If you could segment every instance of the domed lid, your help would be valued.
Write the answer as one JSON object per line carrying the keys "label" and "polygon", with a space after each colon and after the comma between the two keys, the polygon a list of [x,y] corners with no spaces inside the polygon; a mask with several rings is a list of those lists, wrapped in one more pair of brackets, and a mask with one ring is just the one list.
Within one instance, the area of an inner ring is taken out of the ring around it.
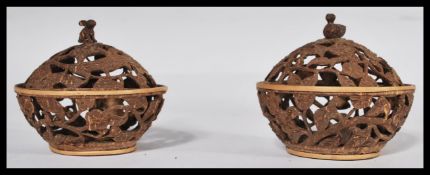
{"label": "domed lid", "polygon": [[402,82],[393,68],[388,65],[386,61],[365,47],[352,41],[341,38],[345,33],[346,29],[344,25],[334,23],[335,18],[335,14],[327,14],[326,19],[328,23],[325,27],[323,31],[325,38],[307,44],[299,48],[292,52],[278,63],[274,67],[265,79],[265,81],[275,83],[291,85],[318,86],[350,86],[371,87],[394,86],[402,86]]}
{"label": "domed lid", "polygon": [[81,20],[78,25],[85,26],[80,33],[79,39],[80,45],[76,45],[55,54],[36,69],[25,82],[24,87],[34,89],[92,88],[105,89],[118,89],[141,88],[148,88],[157,87],[156,83],[150,74],[133,58],[122,51],[108,45],[98,43],[94,36],[94,28],[97,23],[93,20]]}

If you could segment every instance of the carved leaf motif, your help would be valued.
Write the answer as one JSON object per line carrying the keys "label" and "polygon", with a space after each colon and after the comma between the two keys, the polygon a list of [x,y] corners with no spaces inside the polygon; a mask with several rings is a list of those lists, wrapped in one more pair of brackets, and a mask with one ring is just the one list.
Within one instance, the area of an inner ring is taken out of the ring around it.
{"label": "carved leaf motif", "polygon": [[88,123],[88,130],[93,131],[106,130],[109,123],[109,120],[105,118],[102,111],[98,109],[93,109],[87,113],[85,118],[87,119]]}
{"label": "carved leaf motif", "polygon": [[347,62],[342,64],[342,73],[351,77],[357,79],[361,78],[363,74],[363,68],[355,62]]}
{"label": "carved leaf motif", "polygon": [[301,78],[297,75],[292,73],[290,74],[289,75],[287,80],[287,84],[292,85],[300,85],[301,83]]}
{"label": "carved leaf motif", "polygon": [[40,97],[36,98],[36,99],[39,105],[40,105],[42,109],[48,112],[57,113],[64,113],[64,110],[62,105],[57,101],[53,98],[49,98]]}
{"label": "carved leaf motif", "polygon": [[82,137],[76,137],[68,135],[58,134],[56,135],[55,135],[53,140],[54,140],[56,144],[72,144],[82,142],[84,138]]}
{"label": "carved leaf motif", "polygon": [[84,111],[90,108],[94,105],[95,99],[93,98],[86,98],[84,99],[79,98],[75,99],[75,102],[78,108],[79,112]]}
{"label": "carved leaf motif", "polygon": [[322,147],[332,147],[334,145],[338,145],[340,140],[340,138],[336,135],[334,136],[332,136],[326,137],[320,140],[318,145]]}
{"label": "carved leaf motif", "polygon": [[144,97],[125,97],[127,98],[122,98],[134,109],[142,108],[146,109],[148,105],[148,102],[146,98]]}
{"label": "carved leaf motif", "polygon": [[314,121],[318,131],[322,131],[326,130],[329,125],[329,121],[328,116],[327,117],[328,112],[326,108],[321,108],[317,110],[314,115]]}
{"label": "carved leaf motif", "polygon": [[359,86],[364,87],[371,87],[378,86],[378,85],[375,80],[374,80],[368,75],[366,75],[362,77],[359,83]]}
{"label": "carved leaf motif", "polygon": [[337,77],[336,73],[330,72],[322,72],[318,73],[320,74],[322,81],[318,82],[321,84],[319,85],[325,86],[329,86],[336,85],[340,84],[337,81]]}
{"label": "carved leaf motif", "polygon": [[109,108],[109,109],[107,113],[110,126],[119,126],[127,122],[128,118],[128,115],[129,111],[127,110],[122,106],[116,106]]}
{"label": "carved leaf motif", "polygon": [[[269,111],[272,115],[278,115],[280,113],[281,109],[279,107],[280,102],[281,104],[281,99],[275,92],[271,91],[268,91],[266,97],[268,102],[267,107]],[[149,109],[149,106],[148,107]]]}
{"label": "carved leaf motif", "polygon": [[[75,88],[76,86],[81,84],[84,83],[85,80],[76,76],[72,75],[74,74],[64,73],[60,73],[62,74],[57,74],[60,76],[57,76],[59,82],[63,83],[66,87],[71,87]],[[55,74],[52,74],[53,78]],[[54,81],[49,81],[52,82],[56,82]]]}
{"label": "carved leaf motif", "polygon": [[314,59],[309,62],[308,65],[329,65],[333,63],[335,61],[325,58],[327,57],[318,57]]}
{"label": "carved leaf motif", "polygon": [[394,72],[394,70],[392,70],[386,73],[385,74],[386,78],[393,81],[389,82],[392,84],[390,85],[400,85],[401,83],[400,79]]}
{"label": "carved leaf motif", "polygon": [[383,71],[382,65],[376,60],[371,59],[370,62],[374,67],[376,70],[376,71],[381,72]]}
{"label": "carved leaf motif", "polygon": [[108,136],[111,137],[116,137],[120,136],[120,135],[122,131],[119,127],[120,126],[112,126],[109,132]]}
{"label": "carved leaf motif", "polygon": [[370,106],[371,102],[371,96],[367,96],[363,95],[361,96],[352,96],[350,97],[352,104],[354,107],[354,108],[358,109],[365,108],[369,106]]}
{"label": "carved leaf motif", "polygon": [[362,129],[355,127],[354,128],[350,128],[353,133],[353,138],[348,141],[345,145],[345,147],[367,147],[372,145],[374,141],[371,137],[370,138],[372,128],[368,127]]}
{"label": "carved leaf motif", "polygon": [[31,100],[29,97],[22,96],[18,96],[18,99],[21,110],[24,112],[25,116],[30,117],[34,113],[34,109],[35,110]]}
{"label": "carved leaf motif", "polygon": [[318,74],[314,74],[314,75],[308,77],[304,79],[303,78],[302,85],[310,86],[312,86],[316,85],[316,84],[318,80]]}
{"label": "carved leaf motif", "polygon": [[123,84],[124,83],[118,82],[117,81],[112,79],[109,77],[102,77],[94,84],[94,88],[101,88],[118,89],[122,89],[124,87]]}
{"label": "carved leaf motif", "polygon": [[345,76],[341,75],[338,76],[339,83],[343,86],[349,86],[353,87],[356,86],[354,82]]}
{"label": "carved leaf motif", "polygon": [[335,96],[332,100],[331,99],[329,103],[330,103],[331,106],[331,103],[335,103],[333,104],[335,105],[337,109],[346,109],[350,107],[350,105],[347,100],[347,99],[343,97]]}
{"label": "carved leaf motif", "polygon": [[390,113],[391,106],[389,102],[386,98],[382,97],[380,97],[375,103],[375,104],[366,114],[367,116],[372,117],[376,117],[380,115],[382,112],[384,115],[384,119],[387,119],[388,117],[389,111]]}
{"label": "carved leaf motif", "polygon": [[288,120],[294,119],[295,117],[301,114],[300,111],[298,111],[296,107],[292,106],[290,108],[289,106],[286,110],[286,113],[288,117]]}
{"label": "carved leaf motif", "polygon": [[301,111],[305,111],[307,109],[313,104],[315,97],[315,95],[311,94],[294,94],[293,97],[296,107],[300,109]]}
{"label": "carved leaf motif", "polygon": [[339,133],[340,140],[339,141],[340,144],[345,145],[348,141],[352,139],[353,132],[348,128],[344,128],[340,130]]}

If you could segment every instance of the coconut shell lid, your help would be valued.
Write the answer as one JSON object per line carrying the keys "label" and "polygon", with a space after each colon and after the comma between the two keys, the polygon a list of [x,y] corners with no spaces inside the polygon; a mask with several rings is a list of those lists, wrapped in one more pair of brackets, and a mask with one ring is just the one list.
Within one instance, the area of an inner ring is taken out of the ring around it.
{"label": "coconut shell lid", "polygon": [[299,48],[292,52],[278,63],[274,67],[264,80],[268,82],[290,85],[321,86],[349,86],[372,87],[395,86],[404,85],[393,68],[388,65],[386,61],[365,47],[352,41],[341,38],[345,33],[346,29],[344,25],[334,23],[335,15],[331,14],[327,14],[326,19],[328,22],[323,31],[325,38],[307,44]]}
{"label": "coconut shell lid", "polygon": [[81,20],[78,25],[85,26],[80,33],[79,39],[80,45],[76,45],[55,54],[36,69],[25,82],[25,88],[38,89],[66,89],[85,88],[108,89],[119,89],[150,88],[158,86],[155,81],[149,73],[133,58],[122,51],[111,46],[97,42],[93,30],[96,24],[95,20]]}

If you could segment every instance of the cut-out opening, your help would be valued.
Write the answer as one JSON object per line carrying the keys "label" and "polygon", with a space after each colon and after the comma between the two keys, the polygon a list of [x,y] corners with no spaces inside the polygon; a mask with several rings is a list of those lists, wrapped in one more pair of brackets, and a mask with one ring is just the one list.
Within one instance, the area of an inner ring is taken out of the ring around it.
{"label": "cut-out opening", "polygon": [[96,53],[98,54],[87,56],[84,60],[84,62],[90,62],[95,61],[102,58],[106,57],[106,55],[102,53]]}
{"label": "cut-out opening", "polygon": [[329,120],[332,125],[334,125],[338,123],[338,120],[336,119],[331,119]]}
{"label": "cut-out opening", "polygon": [[279,72],[276,74],[277,75],[273,77],[271,81],[278,81],[282,73],[283,72]]}
{"label": "cut-out opening", "polygon": [[326,106],[328,103],[329,102],[328,97],[322,96],[316,96],[315,99],[315,101],[323,106]]}
{"label": "cut-out opening", "polygon": [[90,88],[94,87],[94,85],[97,81],[99,79],[92,78],[91,77],[88,81],[78,87],[83,88]]}
{"label": "cut-out opening", "polygon": [[329,51],[327,51],[324,53],[324,57],[328,58],[329,59],[339,56]]}
{"label": "cut-out opening", "polygon": [[125,67],[120,67],[122,68],[119,68],[109,72],[109,75],[112,76],[117,76],[125,73],[129,70]]}
{"label": "cut-out opening", "polygon": [[62,83],[57,83],[53,85],[53,88],[56,89],[66,88],[66,86]]}
{"label": "cut-out opening", "polygon": [[298,140],[298,142],[299,144],[304,142],[308,137],[308,136],[304,134],[305,135],[301,135]]}
{"label": "cut-out opening", "polygon": [[341,72],[343,70],[342,65],[341,63],[338,63],[333,66],[336,70],[337,70]]}
{"label": "cut-out opening", "polygon": [[89,111],[88,109],[86,110],[81,112],[80,115],[81,117],[85,119],[86,115]]}
{"label": "cut-out opening", "polygon": [[60,60],[59,62],[60,62],[64,64],[76,64],[77,63],[77,59],[75,57],[71,56],[66,56],[66,57]]}
{"label": "cut-out opening", "polygon": [[406,94],[405,97],[405,104],[406,106],[410,106],[410,101],[408,96]]}
{"label": "cut-out opening", "polygon": [[145,110],[145,108],[143,107],[139,107],[141,108],[137,108],[136,111],[140,112],[144,112]]}
{"label": "cut-out opening", "polygon": [[91,75],[96,76],[100,76],[105,77],[106,75],[107,74],[103,72],[105,71],[99,70],[93,70],[95,71],[91,71]]}
{"label": "cut-out opening", "polygon": [[311,131],[315,132],[319,130],[317,128],[316,125],[313,125],[311,128]]}
{"label": "cut-out opening", "polygon": [[284,110],[285,110],[292,105],[292,100],[291,102],[292,95],[290,94],[285,94],[281,96],[281,103],[279,104],[281,109]]}
{"label": "cut-out opening", "polygon": [[306,128],[305,124],[302,117],[301,116],[297,116],[293,119],[294,121],[296,126],[297,126],[304,129]]}
{"label": "cut-out opening", "polygon": [[138,121],[133,114],[129,114],[127,121],[122,125],[121,124],[120,129],[124,131],[128,131],[137,130],[139,126],[140,126]]}
{"label": "cut-out opening", "polygon": [[132,76],[137,76],[137,74],[135,70],[132,70],[131,72]]}
{"label": "cut-out opening", "polygon": [[77,73],[72,73],[72,75],[79,78],[83,80],[85,80],[85,77]]}
{"label": "cut-out opening", "polygon": [[78,137],[79,135],[72,131],[68,129],[64,128],[60,129],[58,129],[54,131],[53,129],[53,134],[54,136],[58,134],[69,136]]}
{"label": "cut-out opening", "polygon": [[101,109],[103,110],[107,108],[108,107],[107,103],[107,99],[102,98],[100,99],[96,99],[95,102],[95,108]]}
{"label": "cut-out opening", "polygon": [[72,106],[73,106],[74,103],[73,103],[72,99],[68,98],[63,98],[62,100],[58,101],[63,107]]}
{"label": "cut-out opening", "polygon": [[304,64],[305,65],[306,65],[312,60],[316,58],[316,55],[309,55],[305,57],[303,61],[305,62],[303,62]]}
{"label": "cut-out opening", "polygon": [[372,136],[370,137],[374,139],[378,138],[377,134],[375,133],[374,128],[372,128],[370,136]]}
{"label": "cut-out opening", "polygon": [[316,114],[314,113],[320,108],[314,104],[312,104],[309,108],[312,112],[312,113]]}
{"label": "cut-out opening", "polygon": [[80,116],[76,118],[75,119],[74,121],[69,123],[69,125],[76,127],[82,127],[86,125],[86,120],[81,116]]}
{"label": "cut-out opening", "polygon": [[50,68],[52,73],[58,73],[66,71],[65,70],[65,69],[56,65],[52,64],[51,63]]}
{"label": "cut-out opening", "polygon": [[136,121],[135,124],[131,125],[127,130],[127,131],[131,131],[136,129],[139,125],[138,121]]}
{"label": "cut-out opening", "polygon": [[379,77],[373,74],[369,73],[368,74],[373,80],[377,80]]}
{"label": "cut-out opening", "polygon": [[328,68],[330,67],[326,65],[322,66],[320,65],[315,67],[317,68],[315,69],[319,70]]}
{"label": "cut-out opening", "polygon": [[333,45],[335,43],[333,42],[327,42],[319,44],[326,47],[329,47]]}
{"label": "cut-out opening", "polygon": [[356,126],[361,129],[365,129],[369,126],[365,123],[360,123],[362,124],[357,124]]}
{"label": "cut-out opening", "polygon": [[318,80],[316,86],[340,86],[340,85],[337,79],[337,74],[333,72],[329,71],[320,71],[319,74],[318,74],[321,79],[322,80]]}
{"label": "cut-out opening", "polygon": [[309,77],[314,75],[314,72],[302,70],[297,70],[293,72],[295,73],[295,74],[299,76],[302,80]]}
{"label": "cut-out opening", "polygon": [[320,74],[318,74],[318,78],[317,76],[318,81],[322,80],[322,78]]}
{"label": "cut-out opening", "polygon": [[82,133],[91,135],[91,136],[95,137],[99,135],[100,134],[96,131],[85,130],[85,131],[82,132]]}
{"label": "cut-out opening", "polygon": [[129,77],[126,77],[124,80],[124,88],[138,88],[140,87],[138,83],[133,79]]}

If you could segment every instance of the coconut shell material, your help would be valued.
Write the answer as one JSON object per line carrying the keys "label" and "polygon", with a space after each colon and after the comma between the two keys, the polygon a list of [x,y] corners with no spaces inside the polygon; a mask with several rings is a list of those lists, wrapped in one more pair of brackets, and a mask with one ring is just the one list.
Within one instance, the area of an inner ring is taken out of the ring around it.
{"label": "coconut shell material", "polygon": [[382,148],[399,130],[407,117],[413,101],[413,94],[415,87],[411,85],[403,84],[394,69],[388,65],[386,61],[365,47],[352,41],[341,38],[345,33],[346,27],[342,25],[333,23],[335,18],[334,14],[328,14],[326,18],[328,22],[323,31],[325,38],[307,44],[295,50],[275,65],[264,81],[257,84],[259,100],[264,116],[269,120],[269,124],[280,140],[284,143],[291,154],[305,157],[325,159],[345,160],[364,159],[375,157]]}
{"label": "coconut shell material", "polygon": [[97,42],[93,30],[96,24],[94,20],[83,20],[78,23],[85,28],[80,33],[79,41],[83,44],[70,47],[54,55],[46,61],[33,72],[25,83],[16,85],[17,98],[21,108],[29,124],[34,127],[41,136],[49,143],[51,150],[57,153],[69,155],[99,155],[120,154],[134,151],[137,141],[151,125],[160,111],[164,101],[163,94],[168,89],[164,86],[157,84],[149,73],[135,60],[124,52],[113,47]]}

